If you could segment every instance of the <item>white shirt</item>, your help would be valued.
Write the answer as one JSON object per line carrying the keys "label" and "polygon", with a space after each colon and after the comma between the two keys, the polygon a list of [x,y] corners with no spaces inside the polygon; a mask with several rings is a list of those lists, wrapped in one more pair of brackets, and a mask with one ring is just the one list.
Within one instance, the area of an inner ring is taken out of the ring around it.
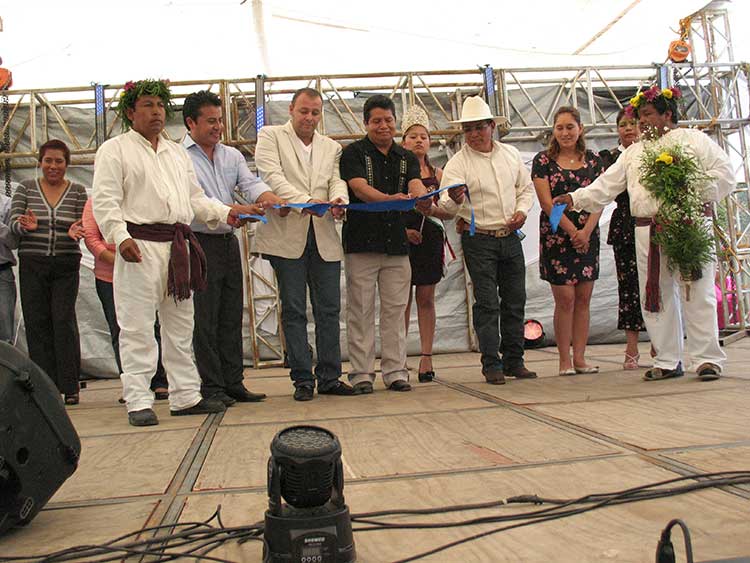
{"label": "white shirt", "polygon": [[313,143],[308,144],[306,145],[296,134],[291,136],[295,141],[300,149],[306,160],[306,165],[311,166],[312,164],[312,153]]}
{"label": "white shirt", "polygon": [[[650,218],[656,215],[659,207],[658,201],[640,183],[640,168],[643,143],[637,142],[628,147],[613,165],[589,186],[577,190],[571,194],[575,209],[596,212],[601,210],[627,188],[630,201],[630,209],[633,217]],[[735,176],[729,157],[720,147],[705,134],[695,129],[673,129],[660,138],[667,144],[680,144],[686,152],[693,155],[701,165],[706,173],[715,179],[703,188],[703,202],[718,202],[729,194],[736,184]]]}
{"label": "white shirt", "polygon": [[441,187],[463,183],[467,185],[471,202],[465,199],[460,206],[450,199],[447,191],[441,194],[439,206],[449,212],[456,214],[466,221],[470,221],[472,206],[475,214],[476,226],[481,229],[494,230],[506,226],[515,212],[520,211],[527,215],[533,203],[534,189],[530,173],[522,161],[520,153],[516,148],[493,140],[493,150],[488,153],[477,152],[466,145],[449,160],[443,171]]}
{"label": "white shirt", "polygon": [[150,142],[138,132],[132,130],[105,142],[96,153],[92,196],[95,219],[105,239],[118,247],[125,240],[131,237],[126,228],[126,221],[137,224],[178,223],[190,224],[194,217],[213,228],[226,221],[230,208],[220,202],[207,197],[197,180],[191,158],[181,145],[160,137],[155,152]]}

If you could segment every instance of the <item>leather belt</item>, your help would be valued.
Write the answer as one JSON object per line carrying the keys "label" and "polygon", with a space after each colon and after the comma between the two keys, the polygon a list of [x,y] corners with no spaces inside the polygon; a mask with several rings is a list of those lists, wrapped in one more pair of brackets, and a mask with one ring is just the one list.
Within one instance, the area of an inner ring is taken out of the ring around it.
{"label": "leather belt", "polygon": [[[490,230],[475,228],[475,234],[480,234],[497,238],[503,238],[508,236],[514,232],[507,227],[501,227],[494,230]],[[470,230],[470,224],[465,224],[462,231],[466,232]]]}

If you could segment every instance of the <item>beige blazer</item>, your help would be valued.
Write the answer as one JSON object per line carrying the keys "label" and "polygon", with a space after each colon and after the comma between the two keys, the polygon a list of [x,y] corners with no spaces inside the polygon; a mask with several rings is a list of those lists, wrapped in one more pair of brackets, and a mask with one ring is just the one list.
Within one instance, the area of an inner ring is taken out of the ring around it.
{"label": "beige blazer", "polygon": [[[263,181],[280,197],[291,203],[306,203],[313,199],[330,201],[339,197],[349,203],[347,184],[340,178],[339,165],[342,149],[338,143],[315,131],[312,144],[312,166],[308,165],[306,157],[295,138],[296,134],[290,120],[283,126],[264,126],[259,133],[255,155],[256,166]],[[341,240],[330,212],[319,218],[294,209],[284,218],[272,213],[267,213],[268,223],[258,225],[252,250],[258,253],[292,259],[301,258],[306,244],[311,217],[320,256],[326,261],[339,261],[343,259]]]}

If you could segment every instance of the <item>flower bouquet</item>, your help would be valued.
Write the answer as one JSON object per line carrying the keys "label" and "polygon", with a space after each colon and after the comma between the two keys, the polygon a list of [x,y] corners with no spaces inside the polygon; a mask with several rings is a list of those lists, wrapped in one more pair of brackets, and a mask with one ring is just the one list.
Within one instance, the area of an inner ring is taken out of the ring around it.
{"label": "flower bouquet", "polygon": [[713,260],[714,242],[709,223],[705,220],[705,205],[701,196],[702,188],[712,179],[704,171],[695,157],[678,144],[667,145],[662,139],[645,143],[640,164],[640,182],[659,203],[659,210],[655,216],[654,243],[658,245],[667,259],[667,265],[673,273],[678,272],[685,282],[700,280],[702,268]]}

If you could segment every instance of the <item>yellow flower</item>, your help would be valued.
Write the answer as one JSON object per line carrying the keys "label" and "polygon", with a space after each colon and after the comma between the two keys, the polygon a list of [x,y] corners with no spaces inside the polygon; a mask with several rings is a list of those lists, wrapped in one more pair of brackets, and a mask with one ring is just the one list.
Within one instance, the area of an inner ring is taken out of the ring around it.
{"label": "yellow flower", "polygon": [[667,99],[671,99],[673,97],[673,93],[671,89],[665,88],[666,89],[662,89],[661,93],[663,97]]}
{"label": "yellow flower", "polygon": [[639,98],[640,97],[636,96],[630,99],[630,105],[634,107],[638,107],[639,103]]}
{"label": "yellow flower", "polygon": [[664,151],[656,158],[656,162],[662,162],[667,165],[671,165],[672,164],[674,160],[673,158],[668,152]]}

